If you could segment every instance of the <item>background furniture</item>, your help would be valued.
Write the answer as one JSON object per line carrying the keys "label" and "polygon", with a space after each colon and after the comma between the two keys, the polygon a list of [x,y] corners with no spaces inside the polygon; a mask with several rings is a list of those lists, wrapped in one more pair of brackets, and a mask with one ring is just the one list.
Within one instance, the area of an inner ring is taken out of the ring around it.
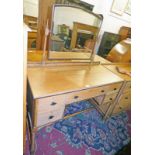
{"label": "background furniture", "polygon": [[124,40],[123,40],[115,45],[108,54],[106,58],[108,60],[112,62],[130,62],[131,60],[131,41],[128,39]]}
{"label": "background furniture", "polygon": [[120,36],[117,34],[112,33],[108,32],[104,32],[104,34],[103,34],[101,42],[99,47],[98,54],[100,56],[106,58],[106,57],[114,45],[116,45],[120,40]]}
{"label": "background furniture", "polygon": [[[109,109],[109,113],[113,115],[117,114],[123,111],[131,109],[131,77],[129,75],[121,73],[119,73],[117,69],[116,70],[116,65],[106,65],[105,67],[123,79],[124,79],[124,81],[121,90],[120,88],[120,92],[117,99],[117,102],[113,108]],[[117,65],[117,67],[119,67],[127,71],[127,72],[131,72],[131,68],[130,64],[127,65],[123,64],[125,65],[121,64],[123,65],[119,64],[121,65]]]}
{"label": "background furniture", "polygon": [[74,22],[72,35],[70,48],[72,49],[76,47],[77,39],[78,39],[77,34],[78,36],[78,30],[83,30],[88,31],[92,33],[93,33],[93,39],[96,43],[96,38],[98,34],[99,30],[99,28],[94,26],[89,25],[76,22]]}
{"label": "background furniture", "polygon": [[123,40],[127,38],[131,38],[131,28],[129,27],[122,26],[119,31],[120,39],[121,40]]}

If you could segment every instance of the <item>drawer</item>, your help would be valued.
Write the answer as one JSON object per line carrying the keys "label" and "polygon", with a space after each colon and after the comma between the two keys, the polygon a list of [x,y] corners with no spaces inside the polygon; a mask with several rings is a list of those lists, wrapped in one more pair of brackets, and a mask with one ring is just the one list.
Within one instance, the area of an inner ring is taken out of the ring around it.
{"label": "drawer", "polygon": [[118,84],[113,84],[105,86],[93,88],[79,91],[78,92],[74,92],[66,94],[65,95],[65,103],[67,104],[71,103],[76,102],[87,99],[94,97],[99,96],[106,94],[109,94],[118,92],[122,84],[123,83],[116,83]]}
{"label": "drawer", "polygon": [[123,93],[131,91],[131,81],[127,82],[125,87]]}
{"label": "drawer", "polygon": [[65,108],[64,97],[66,96],[60,95],[56,96],[55,96],[43,98],[37,100],[38,107],[38,111],[39,115],[41,113],[54,112],[52,111],[64,110]]}
{"label": "drawer", "polygon": [[127,104],[131,104],[131,92],[127,92],[127,93],[122,94],[118,102],[119,105],[123,107],[129,105]]}
{"label": "drawer", "polygon": [[122,85],[122,81],[121,83],[117,83],[108,85],[107,86],[103,86],[103,90],[104,88],[107,95],[110,94],[117,93],[120,89]]}
{"label": "drawer", "polygon": [[131,108],[131,93],[129,92],[127,93],[122,94],[122,97],[121,95],[120,99],[116,105],[114,109],[113,113],[116,114],[122,111],[127,110]]}
{"label": "drawer", "polygon": [[45,125],[49,123],[52,123],[63,118],[64,111],[62,110],[58,111],[56,111],[42,114],[38,114],[37,119],[37,124],[36,125],[37,127]]}
{"label": "drawer", "polygon": [[113,93],[115,94],[106,95],[104,99],[104,103],[107,102],[109,102],[115,100],[115,99],[118,94],[119,93]]}

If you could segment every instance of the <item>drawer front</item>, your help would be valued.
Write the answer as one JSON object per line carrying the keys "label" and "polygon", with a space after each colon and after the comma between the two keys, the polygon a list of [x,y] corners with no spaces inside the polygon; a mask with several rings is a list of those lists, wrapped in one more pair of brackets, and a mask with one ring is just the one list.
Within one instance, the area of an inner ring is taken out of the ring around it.
{"label": "drawer front", "polygon": [[131,81],[127,82],[125,87],[123,93],[128,92],[132,91],[131,90]]}
{"label": "drawer front", "polygon": [[50,112],[61,110],[64,110],[65,109],[64,96],[60,95],[59,96],[45,97],[47,98],[38,99],[38,113],[40,114]]}
{"label": "drawer front", "polygon": [[122,94],[119,101],[118,102],[119,105],[123,107],[128,106],[126,105],[131,104],[131,92],[127,92],[127,93]]}
{"label": "drawer front", "polygon": [[106,95],[104,99],[104,103],[112,101],[114,101],[118,93],[113,93],[115,94]]}
{"label": "drawer front", "polygon": [[37,124],[36,125],[37,127],[45,125],[49,123],[52,123],[63,118],[63,115],[64,111],[62,110],[58,110],[60,111],[48,112],[50,113],[39,114],[37,117]]}
{"label": "drawer front", "polygon": [[131,108],[131,93],[130,92],[122,94],[122,97],[121,95],[120,99],[114,109],[113,114],[116,114],[122,111],[127,110]]}
{"label": "drawer front", "polygon": [[116,83],[118,84],[113,84],[105,86],[93,88],[89,89],[76,92],[74,92],[66,94],[65,99],[65,103],[67,104],[71,103],[76,102],[87,99],[94,97],[99,96],[106,94],[110,94],[113,93],[118,92],[122,84],[123,83]]}

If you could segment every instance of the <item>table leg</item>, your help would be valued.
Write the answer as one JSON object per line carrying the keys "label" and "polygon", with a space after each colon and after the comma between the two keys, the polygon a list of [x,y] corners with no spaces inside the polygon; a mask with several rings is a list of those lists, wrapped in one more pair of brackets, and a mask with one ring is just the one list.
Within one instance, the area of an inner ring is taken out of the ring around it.
{"label": "table leg", "polygon": [[35,135],[36,131],[34,130],[32,130],[31,133],[31,140],[30,153],[31,155],[35,155]]}

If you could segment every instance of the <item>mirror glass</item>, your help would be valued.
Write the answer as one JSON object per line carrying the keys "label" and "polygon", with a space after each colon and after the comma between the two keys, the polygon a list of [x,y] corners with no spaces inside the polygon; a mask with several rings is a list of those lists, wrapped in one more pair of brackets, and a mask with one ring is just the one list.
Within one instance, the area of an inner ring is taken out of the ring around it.
{"label": "mirror glass", "polygon": [[84,9],[76,6],[60,5],[59,6],[58,4],[53,6],[52,13],[52,18],[51,22],[49,39],[48,44],[48,59],[76,59],[74,60],[81,59],[88,60],[91,58],[92,54],[94,51],[98,35],[102,22],[102,17],[98,15]]}

